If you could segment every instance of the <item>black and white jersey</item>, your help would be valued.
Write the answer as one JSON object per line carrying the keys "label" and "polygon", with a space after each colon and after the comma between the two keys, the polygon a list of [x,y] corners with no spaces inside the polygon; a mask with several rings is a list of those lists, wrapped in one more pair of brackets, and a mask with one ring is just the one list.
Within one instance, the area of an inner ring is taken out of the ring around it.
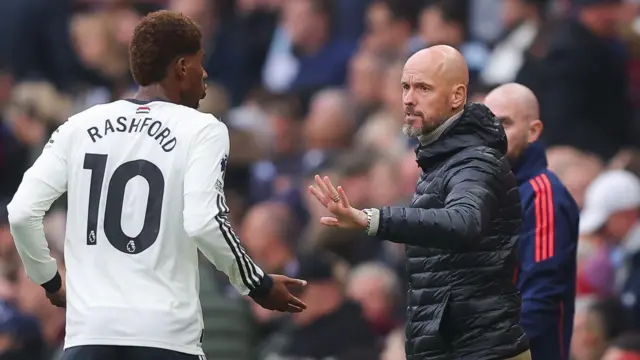
{"label": "black and white jersey", "polygon": [[224,176],[229,150],[229,136],[227,127],[213,116],[182,106],[162,101],[142,102],[123,100],[93,107],[72,117],[56,131],[35,163],[26,173],[19,189],[8,207],[12,233],[29,278],[40,285],[51,280],[57,272],[56,262],[50,255],[41,224],[44,214],[58,197],[67,191],[68,207],[64,254],[66,267],[67,317],[65,348],[82,345],[122,345],[157,347],[192,354],[203,354],[200,346],[203,324],[199,299],[198,249],[219,269],[225,272],[236,289],[244,296],[261,285],[264,273],[245,253],[227,220],[228,209],[223,192]]}

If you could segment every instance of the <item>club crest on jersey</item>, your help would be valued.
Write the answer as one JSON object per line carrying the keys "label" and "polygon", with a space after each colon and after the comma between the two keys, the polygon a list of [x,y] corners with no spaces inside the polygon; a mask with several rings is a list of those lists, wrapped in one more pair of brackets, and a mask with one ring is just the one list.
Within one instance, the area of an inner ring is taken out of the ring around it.
{"label": "club crest on jersey", "polygon": [[127,243],[126,247],[127,251],[131,253],[135,252],[136,248],[136,246],[134,240],[131,240]]}
{"label": "club crest on jersey", "polygon": [[150,108],[145,106],[141,106],[136,109],[136,114],[149,114],[150,112]]}

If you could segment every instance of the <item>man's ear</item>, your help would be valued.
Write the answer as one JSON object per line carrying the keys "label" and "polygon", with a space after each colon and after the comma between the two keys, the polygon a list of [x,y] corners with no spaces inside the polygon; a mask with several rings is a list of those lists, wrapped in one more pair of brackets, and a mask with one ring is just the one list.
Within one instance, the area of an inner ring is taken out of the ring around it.
{"label": "man's ear", "polygon": [[536,120],[531,121],[529,124],[529,132],[528,136],[529,140],[529,143],[532,143],[536,141],[540,136],[542,132],[543,128],[543,124],[541,120],[536,119]]}
{"label": "man's ear", "polygon": [[183,78],[186,76],[187,68],[187,63],[186,58],[182,57],[177,59],[174,67],[175,69],[176,75],[177,75],[179,79]]}
{"label": "man's ear", "polygon": [[454,86],[452,93],[452,108],[457,109],[464,105],[466,101],[466,86],[462,84],[459,84]]}

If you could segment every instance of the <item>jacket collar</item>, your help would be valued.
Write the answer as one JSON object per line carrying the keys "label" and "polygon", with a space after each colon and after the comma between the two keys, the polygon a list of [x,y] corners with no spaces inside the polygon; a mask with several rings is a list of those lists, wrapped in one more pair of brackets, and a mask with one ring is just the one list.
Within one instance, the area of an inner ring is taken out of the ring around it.
{"label": "jacket collar", "polygon": [[544,146],[538,142],[534,142],[527,147],[515,164],[512,169],[519,185],[530,180],[531,179],[546,170],[548,165]]}
{"label": "jacket collar", "polygon": [[465,148],[480,146],[486,146],[497,150],[503,154],[506,154],[507,146],[506,134],[496,118],[493,114],[485,105],[478,103],[470,103],[465,106],[463,111],[459,118],[448,127],[444,131],[437,140],[429,144],[421,144],[416,148],[417,161],[420,167],[425,171]]}
{"label": "jacket collar", "polygon": [[451,126],[463,115],[463,111],[459,111],[459,112],[452,116],[448,119],[442,124],[428,134],[419,137],[419,141],[422,145],[426,146],[434,142]]}

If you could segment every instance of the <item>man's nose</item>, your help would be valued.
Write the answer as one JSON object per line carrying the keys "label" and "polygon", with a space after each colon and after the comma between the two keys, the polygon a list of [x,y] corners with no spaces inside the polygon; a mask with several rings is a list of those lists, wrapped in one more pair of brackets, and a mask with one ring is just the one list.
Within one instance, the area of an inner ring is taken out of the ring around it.
{"label": "man's nose", "polygon": [[406,106],[415,106],[416,104],[416,102],[413,90],[412,91],[411,89],[404,92],[402,97],[403,103]]}

